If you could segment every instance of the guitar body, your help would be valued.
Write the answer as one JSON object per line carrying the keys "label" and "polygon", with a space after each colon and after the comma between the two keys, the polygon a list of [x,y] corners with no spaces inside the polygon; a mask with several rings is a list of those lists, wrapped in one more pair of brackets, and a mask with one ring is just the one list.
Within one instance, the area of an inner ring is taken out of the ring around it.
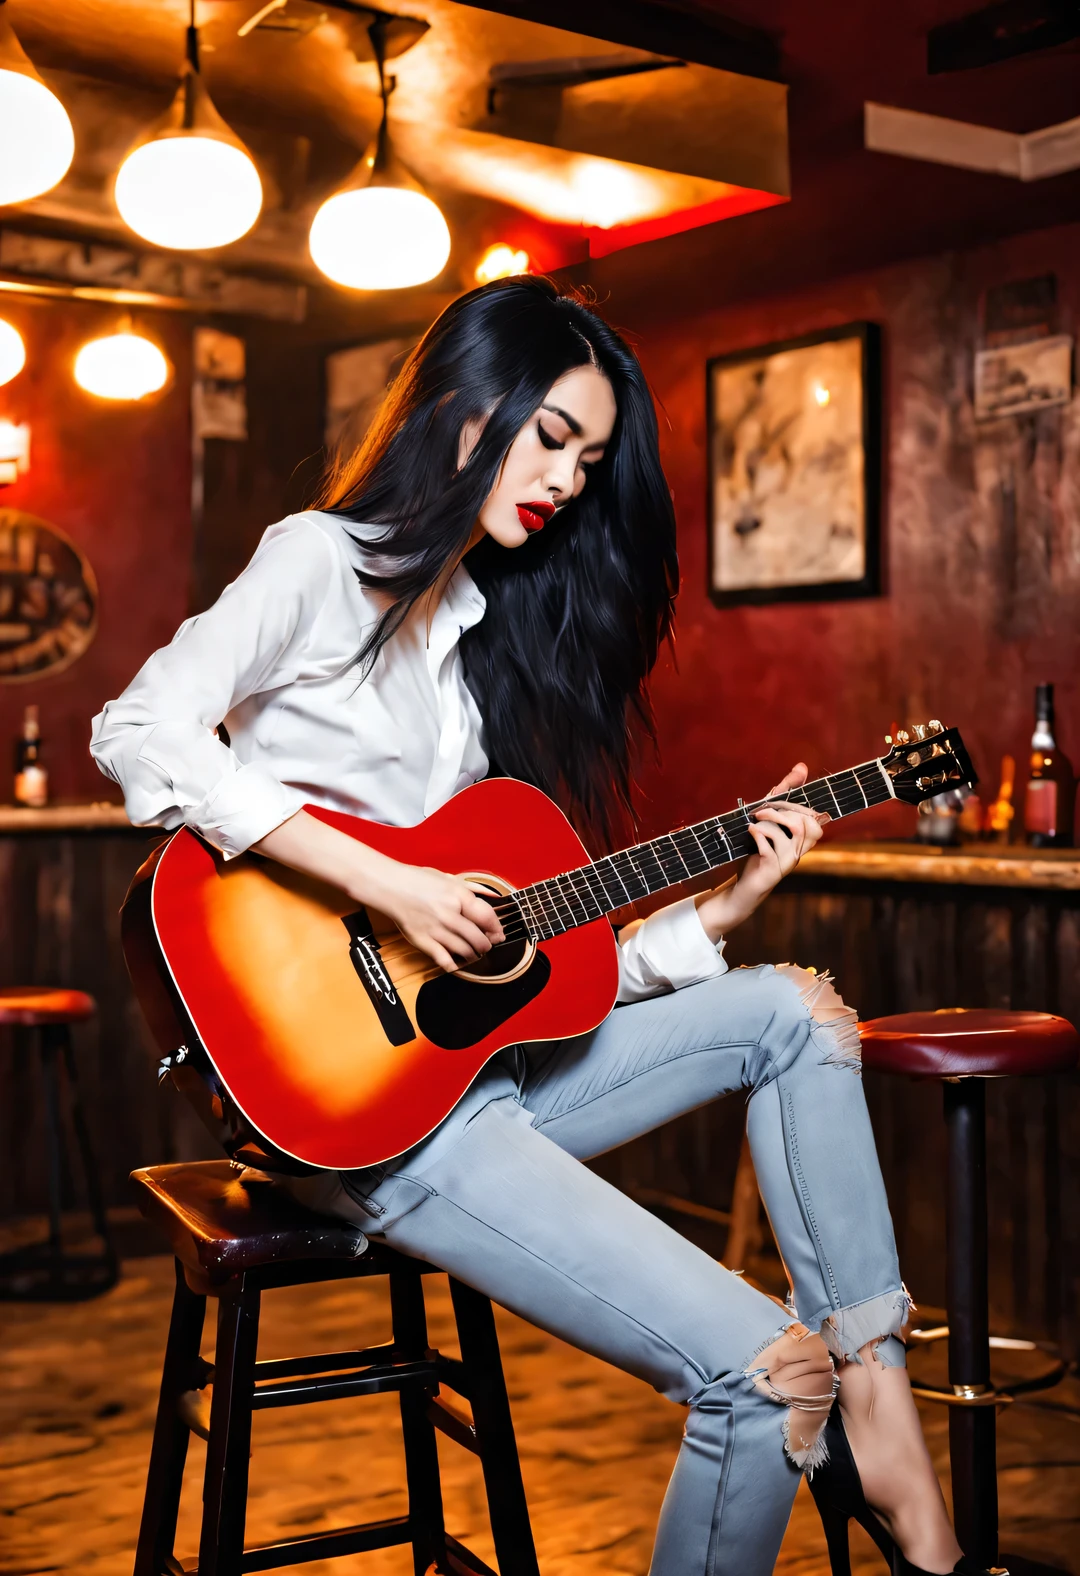
{"label": "guitar body", "polygon": [[[448,975],[408,942],[385,915],[358,907],[347,894],[255,854],[228,860],[187,828],[178,832],[144,866],[124,910],[124,948],[137,992],[165,1052],[193,1034],[251,1127],[277,1148],[308,1164],[335,1169],[361,1168],[395,1156],[420,1141],[446,1116],[489,1059],[506,1045],[582,1034],[602,1023],[615,1001],[618,978],[616,941],[605,917],[536,944],[523,940],[493,951],[475,970]],[[467,788],[415,828],[399,828],[308,805],[309,813],[400,862],[443,869],[485,882],[494,897],[588,863],[590,857],[565,817],[542,792],[513,779],[489,779]]]}

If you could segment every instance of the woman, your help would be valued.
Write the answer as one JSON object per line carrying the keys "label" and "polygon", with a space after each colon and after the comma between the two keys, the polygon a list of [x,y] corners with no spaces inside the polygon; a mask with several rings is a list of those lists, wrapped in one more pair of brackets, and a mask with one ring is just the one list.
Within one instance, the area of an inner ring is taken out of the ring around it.
{"label": "woman", "polygon": [[[95,721],[92,750],[102,770],[122,786],[134,822],[193,826],[229,858],[249,848],[335,884],[388,916],[445,970],[475,959],[503,938],[495,912],[457,875],[395,863],[305,813],[306,801],[411,825],[492,769],[527,780],[558,796],[581,824],[606,835],[630,799],[629,721],[650,725],[644,685],[670,625],[677,572],[673,510],[659,462],[655,414],[637,358],[595,313],[541,279],[521,278],[494,283],[454,302],[410,356],[362,447],[332,470],[320,507],[269,528],[250,564],[210,610],[186,624]],[[791,967],[726,971],[722,937],[749,915],[822,832],[814,813],[779,800],[750,828],[757,849],[735,883],[670,906],[620,934],[620,1005],[596,1032],[572,1040],[520,1047],[492,1061],[441,1127],[411,1152],[365,1172],[312,1174],[289,1184],[312,1207],[346,1216],[401,1251],[433,1261],[544,1328],[640,1376],[689,1409],[684,1441],[662,1510],[653,1576],[756,1576],[772,1570],[801,1470],[821,1467],[834,1394],[874,1517],[862,1504],[843,1430],[830,1423],[833,1462],[813,1482],[838,1516],[860,1509],[898,1570],[965,1571],[919,1429],[898,1336],[908,1310],[859,1078],[854,1017],[825,982]],[[791,1279],[795,1312],[782,1310],[591,1173],[581,1162],[733,1089],[749,1091],[748,1129],[759,1181]],[[772,795],[804,781],[801,763]]]}

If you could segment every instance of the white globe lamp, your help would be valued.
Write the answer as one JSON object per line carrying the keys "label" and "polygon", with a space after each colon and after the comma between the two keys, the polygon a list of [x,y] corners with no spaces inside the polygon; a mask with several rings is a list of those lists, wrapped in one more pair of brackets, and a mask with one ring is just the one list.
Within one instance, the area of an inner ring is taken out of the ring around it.
{"label": "white globe lamp", "polygon": [[87,342],[75,357],[74,377],[80,387],[99,398],[115,401],[136,401],[163,388],[170,374],[170,365],[161,349],[150,340],[128,329]]}
{"label": "white globe lamp", "polygon": [[249,232],[260,214],[263,197],[261,182],[251,156],[215,108],[199,72],[197,32],[193,24],[187,29],[187,52],[179,89],[167,113],[128,153],[116,177],[113,195],[122,218],[137,235],[154,244],[174,250],[201,250],[228,245]]}
{"label": "white globe lamp", "polygon": [[0,386],[9,382],[24,368],[26,358],[25,346],[21,335],[16,328],[5,320],[0,320]]}
{"label": "white globe lamp", "polygon": [[74,154],[74,136],[71,122],[61,102],[39,76],[21,46],[4,12],[4,0],[0,0],[0,205],[20,203],[47,192],[61,180],[69,168]]}
{"label": "white globe lamp", "polygon": [[388,93],[385,76],[385,25],[377,20],[368,28],[378,72],[383,113],[378,133],[344,187],[325,201],[314,217],[309,236],[309,247],[314,264],[332,281],[353,289],[374,290],[398,289],[423,284],[441,274],[450,256],[451,236],[444,215],[394,153],[390,143],[387,119]]}

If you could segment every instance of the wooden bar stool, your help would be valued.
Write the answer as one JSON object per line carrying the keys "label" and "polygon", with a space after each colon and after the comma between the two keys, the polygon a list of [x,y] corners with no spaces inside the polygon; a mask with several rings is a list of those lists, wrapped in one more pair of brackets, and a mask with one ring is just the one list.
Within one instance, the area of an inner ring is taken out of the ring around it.
{"label": "wooden bar stool", "polygon": [[[445,1531],[435,1429],[479,1456],[501,1576],[539,1576],[490,1301],[451,1277],[449,1281],[462,1359],[447,1358],[428,1346],[422,1276],[440,1271],[366,1239],[358,1227],[307,1211],[267,1175],[227,1160],[154,1167],[134,1172],[142,1213],[165,1233],[176,1255],[177,1280],[133,1576],[184,1576],[173,1549],[188,1440],[192,1430],[208,1438],[197,1576],[227,1576],[399,1545],[411,1545],[414,1576],[436,1571],[465,1576],[496,1576],[486,1564]],[[387,1392],[398,1392],[406,1467],[408,1515],[244,1549],[252,1412],[256,1410]],[[376,1275],[389,1276],[393,1340],[387,1345],[273,1361],[256,1360],[260,1301],[263,1290]],[[216,1355],[213,1368],[199,1355],[207,1295],[218,1298]],[[464,1407],[439,1393],[443,1386],[466,1400]]]}
{"label": "wooden bar stool", "polygon": [[1038,1012],[957,1009],[883,1017],[861,1025],[863,1066],[883,1072],[943,1081],[948,1153],[946,1224],[948,1328],[935,1334],[948,1335],[948,1390],[916,1387],[916,1394],[949,1404],[951,1474],[956,1532],[964,1552],[978,1564],[992,1568],[998,1560],[998,1518],[996,1464],[996,1410],[1021,1392],[1049,1387],[1065,1375],[1064,1363],[1034,1379],[1011,1386],[1009,1394],[996,1389],[991,1378],[988,1308],[988,1229],[986,1175],[985,1080],[989,1078],[1059,1074],[1074,1070],[1080,1058],[1080,1035],[1066,1019]]}
{"label": "wooden bar stool", "polygon": [[[0,989],[0,1024],[14,1028],[17,1048],[25,1043],[26,1031],[35,1031],[42,1071],[50,1229],[46,1239],[0,1256],[0,1300],[82,1300],[99,1294],[115,1284],[118,1273],[117,1256],[108,1229],[98,1168],[80,1095],[70,1032],[71,1024],[89,1019],[96,1011],[95,999],[82,991],[56,988],[12,987]],[[60,1062],[66,1075],[72,1125],[83,1171],[92,1220],[103,1249],[98,1253],[77,1254],[63,1250],[61,1237],[63,1177],[66,1159],[62,1113]]]}

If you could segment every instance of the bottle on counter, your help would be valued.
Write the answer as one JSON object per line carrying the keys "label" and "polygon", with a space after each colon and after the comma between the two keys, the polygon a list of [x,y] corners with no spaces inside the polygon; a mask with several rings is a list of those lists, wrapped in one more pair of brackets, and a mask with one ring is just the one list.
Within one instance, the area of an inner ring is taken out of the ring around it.
{"label": "bottle on counter", "polygon": [[1057,744],[1054,733],[1054,685],[1042,684],[1036,687],[1036,721],[1031,746],[1030,766],[1024,805],[1024,829],[1028,844],[1037,847],[1073,846],[1075,783],[1071,764]]}
{"label": "bottle on counter", "polygon": [[35,704],[25,707],[22,731],[15,744],[14,761],[14,799],[17,804],[33,808],[43,808],[48,803],[48,772],[41,759],[42,742],[40,737],[39,710]]}

